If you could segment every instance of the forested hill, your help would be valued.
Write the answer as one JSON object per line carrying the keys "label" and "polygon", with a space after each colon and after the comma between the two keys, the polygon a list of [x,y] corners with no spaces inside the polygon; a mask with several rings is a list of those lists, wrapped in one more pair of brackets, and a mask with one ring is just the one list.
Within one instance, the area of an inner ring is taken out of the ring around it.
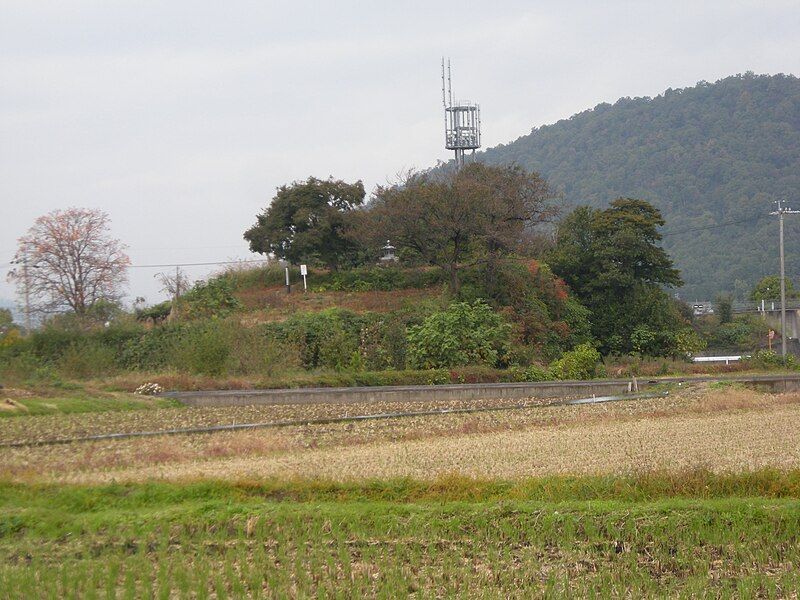
{"label": "forested hill", "polygon": [[[668,90],[656,98],[623,98],[612,104],[602,104],[549,126],[541,127],[509,144],[486,150],[480,157],[491,164],[514,162],[543,174],[563,195],[567,205],[589,204],[599,208],[620,195],[646,199],[658,207],[666,218],[664,245],[680,269],[686,285],[679,293],[685,300],[710,299],[719,291],[743,292],[761,276],[778,272],[777,219],[769,216],[773,199],[782,198],[800,209],[800,78],[782,75],[768,76],[749,73],[678,90]],[[787,218],[787,276],[800,277],[800,215]]]}

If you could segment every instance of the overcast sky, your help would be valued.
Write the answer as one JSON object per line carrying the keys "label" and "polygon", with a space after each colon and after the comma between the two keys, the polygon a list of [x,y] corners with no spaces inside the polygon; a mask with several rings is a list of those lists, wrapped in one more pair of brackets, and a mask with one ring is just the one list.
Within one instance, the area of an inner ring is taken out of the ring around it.
{"label": "overcast sky", "polygon": [[[110,213],[114,234],[127,244],[134,265],[253,258],[241,237],[281,184],[311,176],[363,180],[368,190],[410,167],[425,168],[450,157],[443,147],[440,56],[452,57],[455,96],[481,103],[484,146],[509,142],[537,127],[622,96],[643,96],[751,70],[760,73],[800,73],[800,1],[617,1],[459,2],[255,2],[67,0],[0,0],[0,299],[14,296],[4,277],[17,240],[40,214],[69,206],[98,207]],[[154,269],[132,269],[128,295],[160,300]],[[208,269],[189,269],[192,279],[204,276]]]}

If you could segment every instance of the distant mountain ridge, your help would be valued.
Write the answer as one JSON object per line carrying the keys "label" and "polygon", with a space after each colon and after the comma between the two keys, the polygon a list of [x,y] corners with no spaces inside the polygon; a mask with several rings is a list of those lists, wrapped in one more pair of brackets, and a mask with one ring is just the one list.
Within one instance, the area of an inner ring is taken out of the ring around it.
{"label": "distant mountain ridge", "polygon": [[[748,72],[711,83],[701,82],[693,87],[667,91],[654,98],[623,98],[612,104],[602,104],[557,123],[539,128],[509,144],[497,146],[477,155],[489,164],[516,163],[541,173],[562,193],[567,208],[583,203],[600,208],[621,195],[646,199],[659,208],[666,219],[664,245],[681,271],[686,286],[678,292],[685,299],[711,299],[717,292],[730,291],[742,296],[761,276],[778,272],[777,221],[768,215],[778,198],[800,207],[800,79],[791,75],[758,75]],[[787,277],[800,276],[800,218],[786,217]]]}

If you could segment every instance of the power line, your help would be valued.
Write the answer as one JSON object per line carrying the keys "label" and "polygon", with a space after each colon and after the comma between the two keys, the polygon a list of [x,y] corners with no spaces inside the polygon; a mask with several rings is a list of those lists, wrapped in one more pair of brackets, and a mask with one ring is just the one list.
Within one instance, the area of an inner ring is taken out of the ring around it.
{"label": "power line", "polygon": [[[256,259],[254,260],[241,260],[219,261],[188,263],[175,263],[153,264],[149,264],[127,265],[127,268],[154,268],[177,267],[206,266],[210,266],[236,264],[248,264],[270,262],[270,259]],[[13,267],[13,263],[0,264],[0,269],[5,269]]]}
{"label": "power line", "polygon": [[256,260],[241,260],[223,261],[209,262],[187,263],[152,264],[131,265],[127,265],[128,268],[154,268],[177,267],[206,266],[224,265],[233,264],[245,264],[270,262],[270,259],[258,259]]}
{"label": "power line", "polygon": [[662,237],[666,237],[688,233],[708,230],[725,227],[733,225],[757,221],[763,217],[763,215],[758,215],[758,216],[742,219],[724,222],[712,225],[705,226],[686,229],[684,230],[674,231],[662,234]]}
{"label": "power line", "polygon": [[247,245],[243,243],[238,244],[224,245],[208,245],[198,246],[170,247],[139,246],[135,247],[140,250],[188,250],[207,249],[211,248],[216,249],[227,249],[231,248],[246,249]]}

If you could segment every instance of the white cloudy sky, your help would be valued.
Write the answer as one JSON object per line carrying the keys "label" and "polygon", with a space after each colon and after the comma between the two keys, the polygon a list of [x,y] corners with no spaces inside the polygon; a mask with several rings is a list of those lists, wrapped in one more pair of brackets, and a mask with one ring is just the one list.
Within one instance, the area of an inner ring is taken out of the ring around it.
{"label": "white cloudy sky", "polygon": [[[311,2],[168,0],[0,0],[0,298],[14,296],[3,269],[14,254],[15,242],[39,214],[71,206],[101,207],[111,215],[114,234],[127,243],[134,264],[213,261],[250,256],[241,236],[280,184],[312,175],[364,181],[369,189],[408,167],[424,168],[449,155],[443,150],[439,62],[442,55],[453,57],[455,95],[481,102],[485,146],[508,142],[532,129],[621,96],[642,96],[750,70],[760,73],[800,73],[800,3],[796,1],[654,1],[408,2]],[[130,295],[159,299],[155,268],[131,271]],[[194,278],[206,274],[200,268],[189,270]]]}

